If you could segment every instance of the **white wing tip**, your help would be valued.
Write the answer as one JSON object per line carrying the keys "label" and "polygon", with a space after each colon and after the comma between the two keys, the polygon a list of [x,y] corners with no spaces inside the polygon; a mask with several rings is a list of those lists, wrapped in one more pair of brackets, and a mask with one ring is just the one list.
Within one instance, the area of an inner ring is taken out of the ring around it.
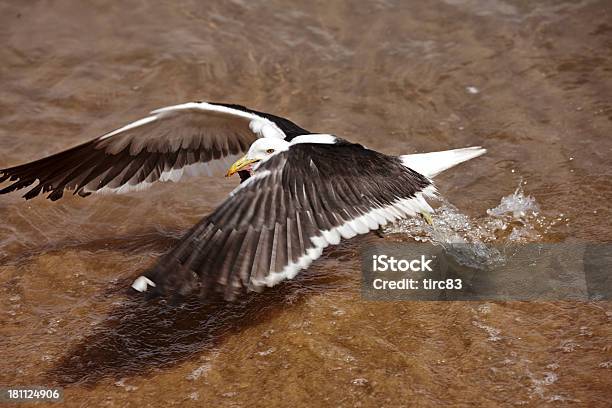
{"label": "white wing tip", "polygon": [[488,151],[480,146],[474,146],[465,148],[443,151],[405,155],[400,156],[404,165],[428,177],[433,177],[442,172],[461,163],[483,155]]}
{"label": "white wing tip", "polygon": [[[479,156],[486,153],[487,151],[487,149],[482,147],[483,146],[473,146],[469,147],[461,149],[456,149],[459,151],[472,151]],[[476,157],[478,156],[473,156]]]}
{"label": "white wing tip", "polygon": [[140,276],[132,283],[131,287],[137,291],[141,292],[145,292],[148,288],[150,286],[155,288],[156,284],[145,276]]}

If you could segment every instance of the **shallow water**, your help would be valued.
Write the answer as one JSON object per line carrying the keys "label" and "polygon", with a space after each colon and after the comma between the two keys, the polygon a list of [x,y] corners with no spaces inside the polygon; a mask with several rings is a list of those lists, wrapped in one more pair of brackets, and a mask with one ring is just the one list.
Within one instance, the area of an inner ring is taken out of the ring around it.
{"label": "shallow water", "polygon": [[238,103],[289,117],[310,130],[337,134],[393,155],[476,145],[486,146],[488,154],[440,176],[436,182],[445,199],[436,220],[444,227],[429,233],[415,224],[383,239],[373,233],[328,250],[320,261],[293,281],[230,304],[185,304],[180,309],[125,294],[130,280],[151,265],[190,226],[214,208],[234,186],[235,180],[193,179],[123,196],[72,197],[53,203],[40,199],[25,202],[16,194],[0,197],[0,385],[59,384],[66,388],[65,406],[276,406],[316,404],[334,406],[545,406],[607,406],[612,395],[611,310],[609,302],[369,302],[360,299],[360,248],[382,239],[411,241],[416,237],[533,242],[609,242],[612,238],[612,168],[612,4],[608,1],[511,1],[451,0],[431,2],[379,1],[364,3],[254,1],[208,2],[186,1],[82,2],[71,1],[7,2],[0,3],[0,168],[40,157],[117,128],[157,107],[199,99]]}

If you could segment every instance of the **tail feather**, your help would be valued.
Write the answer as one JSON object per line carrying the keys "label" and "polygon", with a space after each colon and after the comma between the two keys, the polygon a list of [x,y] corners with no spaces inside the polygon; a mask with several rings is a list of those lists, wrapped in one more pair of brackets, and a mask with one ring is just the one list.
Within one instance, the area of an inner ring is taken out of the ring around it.
{"label": "tail feather", "polygon": [[427,177],[432,178],[444,171],[461,163],[479,156],[485,153],[487,150],[478,146],[472,147],[443,151],[399,156],[405,166]]}

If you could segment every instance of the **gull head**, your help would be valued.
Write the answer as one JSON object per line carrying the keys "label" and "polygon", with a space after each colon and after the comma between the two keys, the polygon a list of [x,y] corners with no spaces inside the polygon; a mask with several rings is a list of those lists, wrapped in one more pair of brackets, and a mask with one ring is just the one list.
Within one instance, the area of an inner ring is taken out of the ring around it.
{"label": "gull head", "polygon": [[227,172],[226,177],[229,177],[240,171],[247,171],[252,175],[255,165],[258,163],[264,162],[273,156],[281,152],[288,150],[290,143],[282,139],[272,138],[262,138],[255,141],[250,147],[246,155],[234,163]]}

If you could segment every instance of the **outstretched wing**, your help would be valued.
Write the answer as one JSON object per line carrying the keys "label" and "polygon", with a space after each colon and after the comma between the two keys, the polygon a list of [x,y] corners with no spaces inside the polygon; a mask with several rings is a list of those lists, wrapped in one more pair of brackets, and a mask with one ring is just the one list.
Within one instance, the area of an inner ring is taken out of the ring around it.
{"label": "outstretched wing", "polygon": [[284,279],[290,279],[320,256],[325,246],[339,244],[341,238],[348,238],[374,230],[389,222],[424,211],[433,211],[422,195],[434,194],[435,190],[429,179],[403,165],[400,159],[369,150],[359,145],[344,142],[339,144],[294,144],[285,152],[277,154],[261,164],[251,178],[241,185],[211,214],[188,232],[174,249],[164,256],[154,268],[134,282],[133,288],[140,291],[150,290],[158,294],[185,295],[197,289],[204,295],[211,289],[222,290],[227,300],[244,291],[274,285]]}
{"label": "outstretched wing", "polygon": [[48,199],[55,200],[61,198],[65,188],[83,196],[96,192],[122,192],[145,188],[157,181],[176,181],[184,175],[215,174],[225,169],[259,137],[291,138],[308,132],[290,121],[270,114],[254,111],[239,105],[229,105],[201,102],[194,102],[159,109],[151,112],[149,116],[83,144],[39,160],[10,168],[0,170],[0,183],[8,180],[14,182],[0,191],[2,195],[38,183],[25,194],[23,198],[30,199],[41,193],[50,192]]}

